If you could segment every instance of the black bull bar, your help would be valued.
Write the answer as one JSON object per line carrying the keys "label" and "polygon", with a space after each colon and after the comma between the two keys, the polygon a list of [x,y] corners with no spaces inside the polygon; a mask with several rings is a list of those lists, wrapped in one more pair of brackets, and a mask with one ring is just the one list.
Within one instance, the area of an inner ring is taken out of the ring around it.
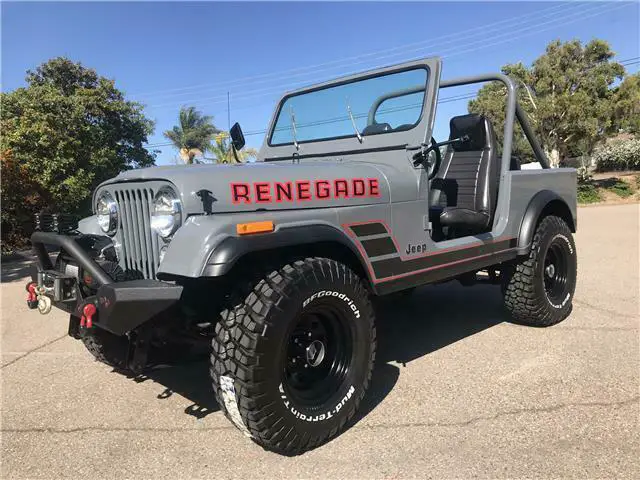
{"label": "black bull bar", "polygon": [[70,306],[68,302],[54,300],[53,305],[81,318],[85,305],[92,304],[97,308],[97,314],[92,324],[118,335],[123,335],[167,310],[179,301],[183,290],[182,286],[150,279],[115,282],[76,240],[77,236],[59,234],[48,232],[34,232],[30,239],[37,257],[38,281],[49,272],[53,275],[60,275],[53,266],[45,245],[58,246],[71,256],[78,265],[92,276],[98,287],[95,295],[82,298],[77,288],[75,304]]}

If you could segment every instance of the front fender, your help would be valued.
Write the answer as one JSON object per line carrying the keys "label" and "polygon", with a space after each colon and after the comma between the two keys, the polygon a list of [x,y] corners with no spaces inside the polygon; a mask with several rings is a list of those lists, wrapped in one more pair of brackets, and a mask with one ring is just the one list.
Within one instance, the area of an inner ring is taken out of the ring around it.
{"label": "front fender", "polygon": [[367,271],[365,261],[351,239],[341,229],[325,224],[314,224],[316,225],[294,226],[280,229],[269,234],[229,237],[219,244],[212,252],[203,271],[203,276],[221,276],[227,273],[239,259],[248,253],[296,246],[313,244],[321,242],[332,242],[341,244],[349,248],[358,259],[364,271]]}
{"label": "front fender", "polygon": [[[334,209],[317,210],[314,220],[308,220],[308,212],[253,212],[245,214],[200,216],[192,217],[180,228],[169,245],[159,267],[158,278],[169,278],[177,276],[193,278],[204,277],[218,277],[227,274],[238,260],[248,253],[325,242],[336,242],[349,248],[367,273],[366,264],[361,254],[351,238],[339,226],[337,215]],[[239,223],[268,220],[274,221],[275,230],[270,233],[240,236],[236,232],[236,225]]]}

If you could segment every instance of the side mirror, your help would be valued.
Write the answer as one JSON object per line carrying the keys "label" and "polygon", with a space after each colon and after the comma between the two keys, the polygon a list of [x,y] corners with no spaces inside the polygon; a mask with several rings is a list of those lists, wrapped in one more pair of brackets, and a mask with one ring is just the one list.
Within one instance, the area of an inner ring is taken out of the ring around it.
{"label": "side mirror", "polygon": [[230,129],[230,136],[232,141],[233,147],[237,150],[241,150],[245,145],[245,139],[240,125],[236,122]]}

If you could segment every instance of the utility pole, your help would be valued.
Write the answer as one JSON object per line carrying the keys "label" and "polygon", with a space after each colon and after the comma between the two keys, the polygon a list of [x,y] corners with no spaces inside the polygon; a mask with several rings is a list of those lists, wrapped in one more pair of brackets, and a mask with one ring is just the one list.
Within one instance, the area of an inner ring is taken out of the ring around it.
{"label": "utility pole", "polygon": [[230,94],[228,90],[227,95],[227,101],[228,119],[228,131],[230,131]]}

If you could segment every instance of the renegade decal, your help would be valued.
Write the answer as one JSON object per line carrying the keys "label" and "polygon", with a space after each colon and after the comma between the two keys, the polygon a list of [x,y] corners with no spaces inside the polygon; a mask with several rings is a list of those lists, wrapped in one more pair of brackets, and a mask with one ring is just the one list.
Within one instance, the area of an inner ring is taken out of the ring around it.
{"label": "renegade decal", "polygon": [[373,197],[380,197],[380,187],[378,178],[356,178],[352,179],[318,180],[313,181],[301,180],[286,182],[276,182],[234,183],[230,184],[232,203],[258,204],[262,203],[299,202],[314,200],[343,199]]}
{"label": "renegade decal", "polygon": [[291,183],[292,182],[284,183],[275,182],[274,186],[275,188],[275,202],[289,201],[293,201],[293,187]]}
{"label": "renegade decal", "polygon": [[268,183],[263,183],[259,182],[253,184],[255,193],[255,199],[256,203],[267,203],[272,201],[270,188]]}
{"label": "renegade decal", "polygon": [[232,194],[232,201],[234,204],[243,202],[244,203],[251,203],[249,196],[249,190],[250,192],[249,184],[245,183],[230,183]]}

